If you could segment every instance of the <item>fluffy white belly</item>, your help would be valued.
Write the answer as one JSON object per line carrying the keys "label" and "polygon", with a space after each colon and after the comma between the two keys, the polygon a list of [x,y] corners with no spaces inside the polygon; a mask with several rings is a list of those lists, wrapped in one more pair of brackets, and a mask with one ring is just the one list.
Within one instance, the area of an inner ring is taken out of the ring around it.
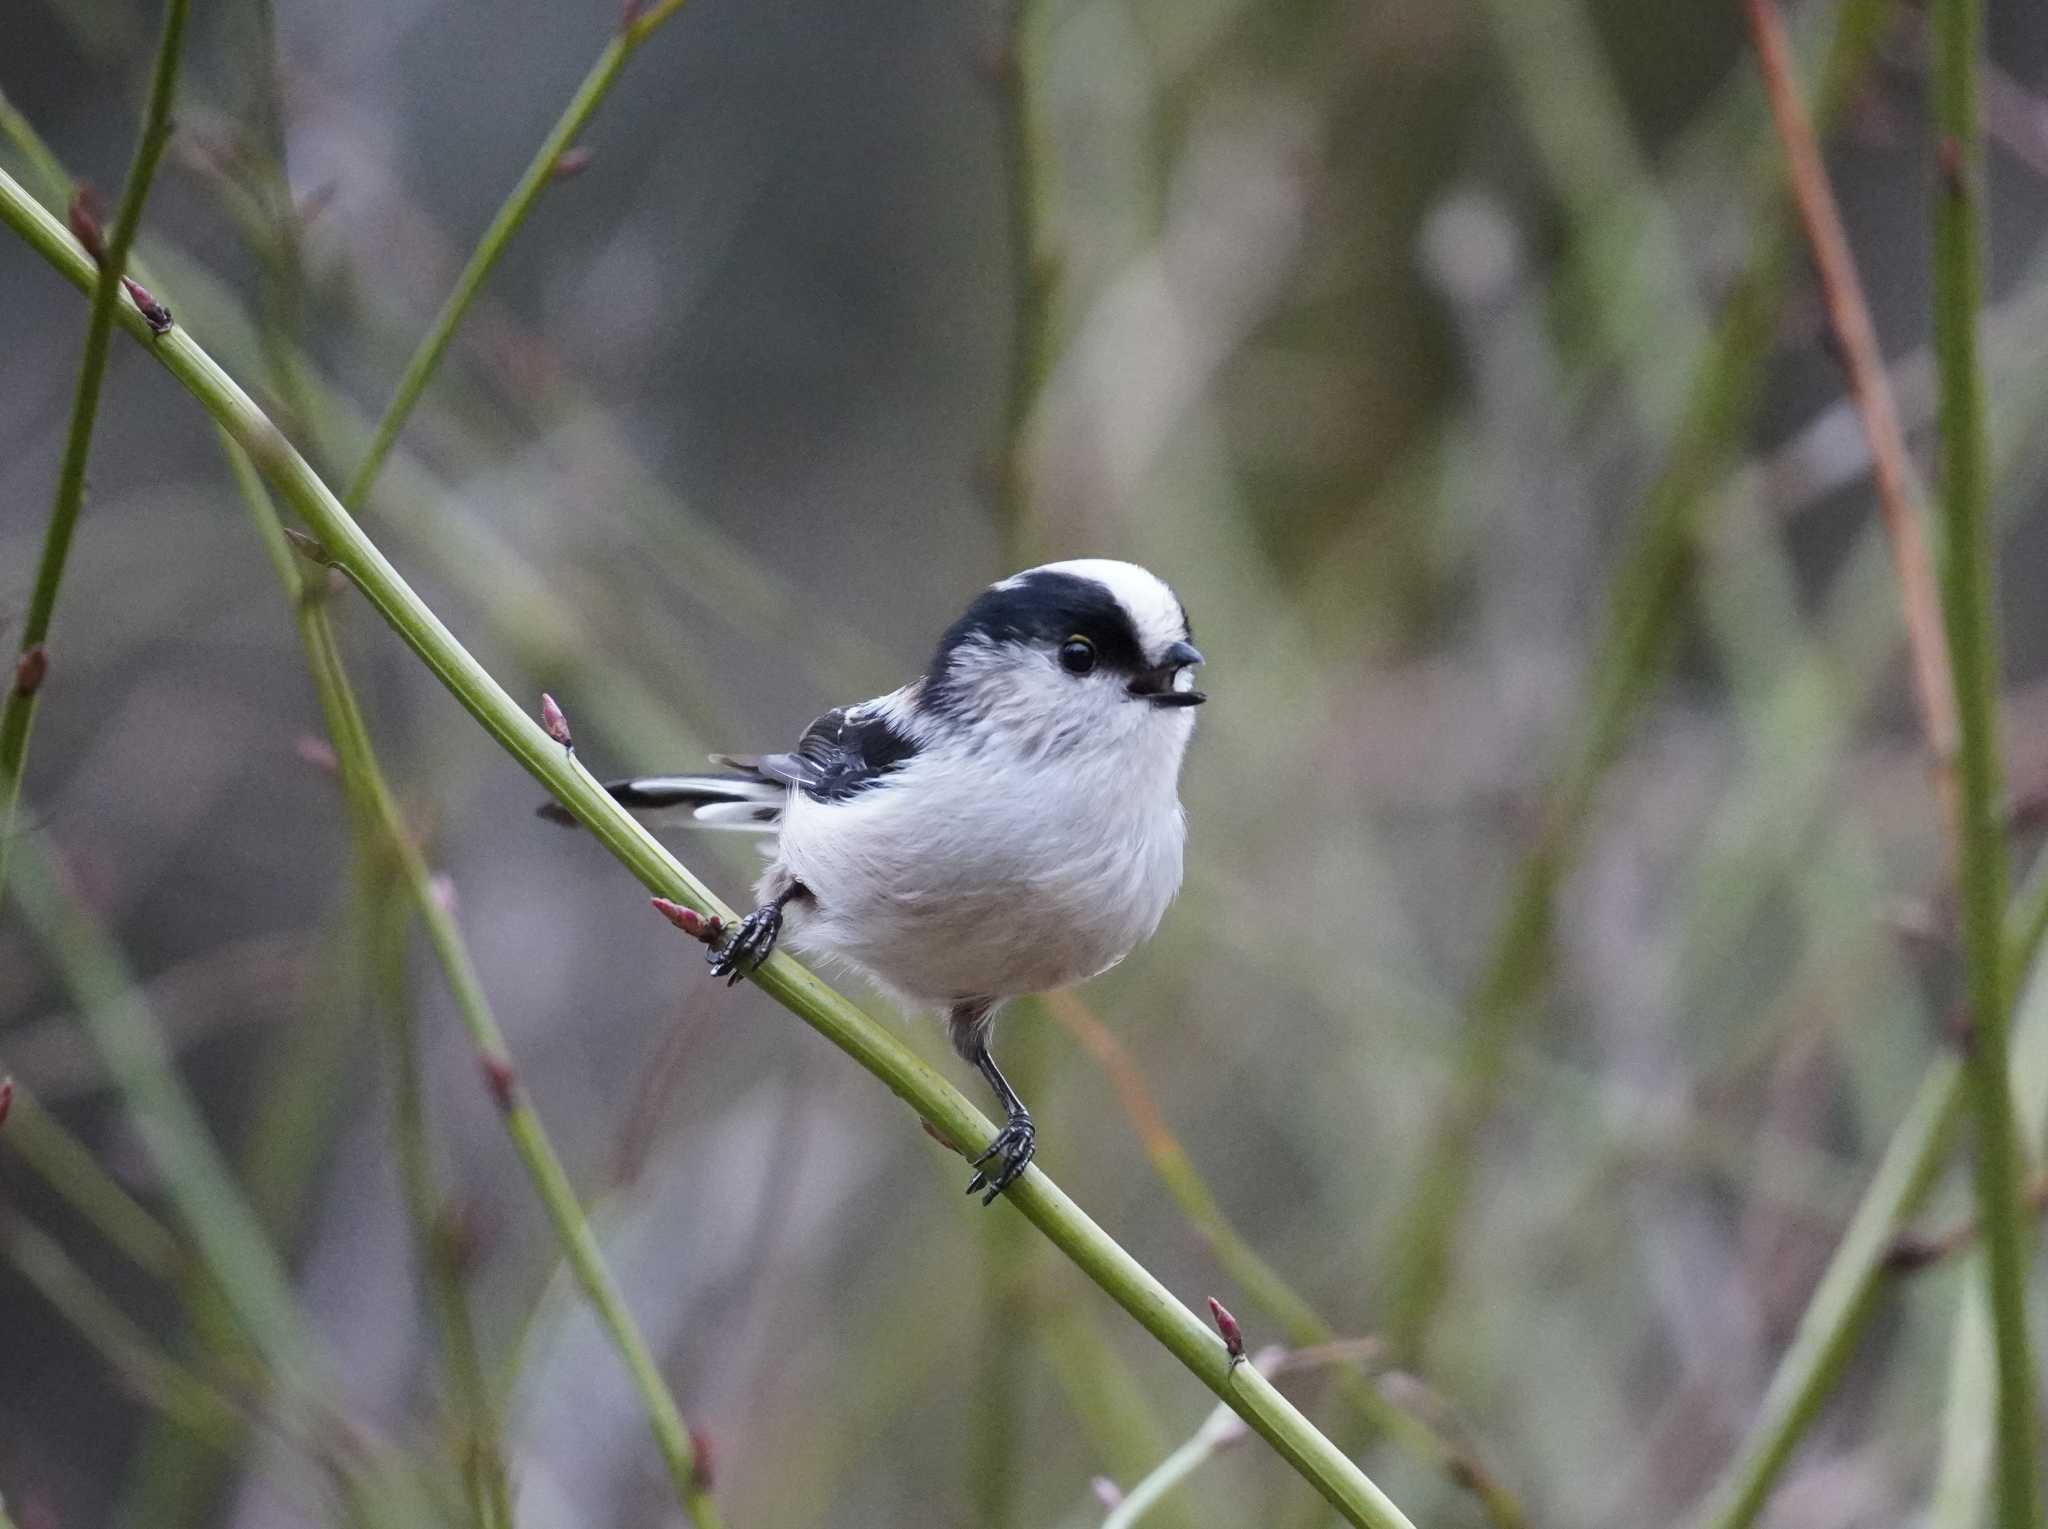
{"label": "fluffy white belly", "polygon": [[819,804],[795,793],[782,825],[778,859],[762,885],[776,887],[786,875],[804,883],[813,900],[789,905],[786,939],[800,953],[844,960],[908,999],[940,1004],[962,999],[1016,996],[1066,986],[1110,968],[1155,929],[1180,884],[1184,825],[1170,772],[1153,789],[1135,791],[1131,778],[1040,770],[1021,783],[975,778],[983,788],[968,794],[928,780],[882,786],[843,802]]}

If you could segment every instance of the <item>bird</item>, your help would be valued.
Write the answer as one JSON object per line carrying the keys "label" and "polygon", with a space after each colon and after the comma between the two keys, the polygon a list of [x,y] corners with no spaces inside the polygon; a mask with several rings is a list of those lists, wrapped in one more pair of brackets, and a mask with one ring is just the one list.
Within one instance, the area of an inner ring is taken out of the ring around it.
{"label": "bird", "polygon": [[[990,1052],[995,1018],[1007,1000],[1071,986],[1112,968],[1156,930],[1182,882],[1185,823],[1178,783],[1204,693],[1194,684],[1202,659],[1181,601],[1161,578],[1131,562],[1086,558],[1035,566],[984,588],[941,636],[922,676],[880,697],[824,712],[787,753],[710,755],[719,772],[641,776],[606,783],[616,801],[652,821],[774,835],[753,910],[711,943],[711,974],[736,984],[778,946],[858,974],[910,1006],[943,1012],[953,1049],[989,1083],[1006,1121],[978,1159],[967,1192],[990,1204],[1022,1175],[1038,1149],[1036,1124]],[[572,821],[553,803],[542,814]]]}

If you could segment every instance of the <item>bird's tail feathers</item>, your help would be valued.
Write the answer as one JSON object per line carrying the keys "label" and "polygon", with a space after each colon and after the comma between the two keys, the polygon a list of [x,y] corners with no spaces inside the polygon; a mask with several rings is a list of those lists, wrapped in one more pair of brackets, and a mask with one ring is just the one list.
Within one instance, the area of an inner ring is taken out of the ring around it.
{"label": "bird's tail feathers", "polygon": [[[650,776],[606,782],[605,789],[621,804],[639,814],[652,815],[687,826],[721,830],[772,833],[777,829],[788,787],[778,782],[742,775],[703,774]],[[571,825],[575,821],[559,803],[550,802],[537,809],[540,817]]]}

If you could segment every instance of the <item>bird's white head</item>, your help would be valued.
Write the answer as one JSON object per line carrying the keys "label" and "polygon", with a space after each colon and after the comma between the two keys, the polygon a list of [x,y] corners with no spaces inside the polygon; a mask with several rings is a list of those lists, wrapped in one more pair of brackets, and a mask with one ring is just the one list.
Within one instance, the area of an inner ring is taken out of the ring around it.
{"label": "bird's white head", "polygon": [[984,730],[1000,731],[1031,753],[1119,751],[1146,744],[1162,746],[1176,762],[1193,728],[1193,709],[1207,698],[1194,686],[1194,666],[1201,664],[1181,602],[1160,578],[1135,564],[1098,558],[1056,562],[1019,573],[986,589],[944,635],[928,671],[920,707]]}

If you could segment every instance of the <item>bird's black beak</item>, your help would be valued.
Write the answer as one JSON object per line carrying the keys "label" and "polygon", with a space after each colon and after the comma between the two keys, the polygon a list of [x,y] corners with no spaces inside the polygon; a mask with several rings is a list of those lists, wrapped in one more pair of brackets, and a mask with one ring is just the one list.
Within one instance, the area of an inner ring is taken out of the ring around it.
{"label": "bird's black beak", "polygon": [[1192,667],[1203,663],[1203,656],[1190,642],[1176,641],[1167,649],[1158,665],[1140,672],[1128,685],[1127,690],[1131,696],[1161,707],[1179,707],[1200,705],[1207,699],[1206,694],[1193,688]]}

